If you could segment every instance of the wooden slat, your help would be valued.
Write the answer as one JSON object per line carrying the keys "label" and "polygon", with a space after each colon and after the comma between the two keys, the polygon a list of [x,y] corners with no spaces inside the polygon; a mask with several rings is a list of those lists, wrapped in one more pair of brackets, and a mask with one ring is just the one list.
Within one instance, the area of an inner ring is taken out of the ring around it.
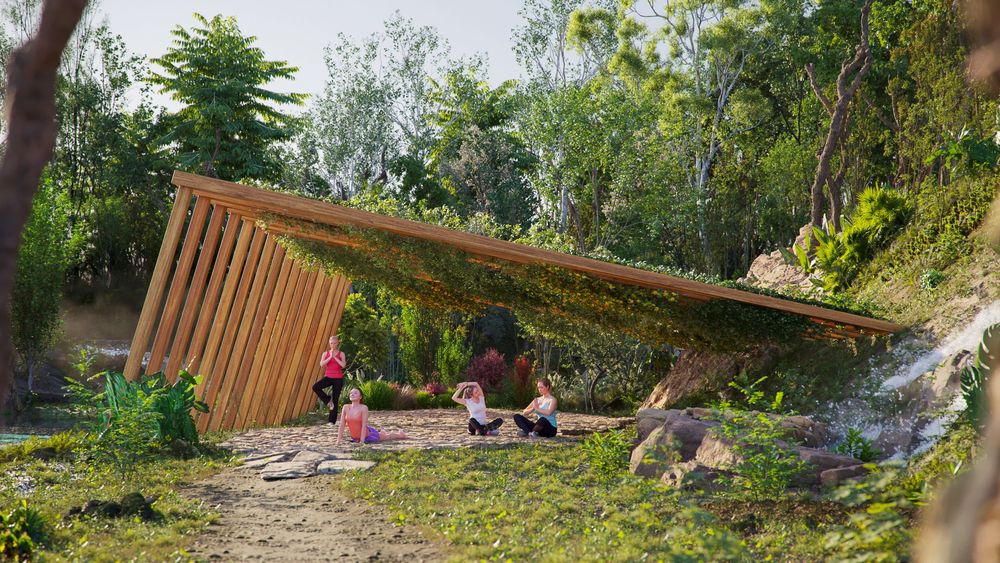
{"label": "wooden slat", "polygon": [[131,380],[137,378],[158,315],[163,294],[170,275],[174,258],[191,200],[191,189],[179,186],[176,194],[175,201],[167,226],[144,302],[133,338],[125,368],[124,375]]}
{"label": "wooden slat", "polygon": [[292,262],[288,283],[283,295],[274,336],[262,367],[262,377],[266,378],[267,386],[267,392],[262,395],[260,404],[255,409],[254,424],[267,425],[276,403],[275,397],[283,383],[286,372],[279,363],[289,336],[288,327],[292,326],[296,305],[302,298],[301,291],[307,274]]}
{"label": "wooden slat", "polygon": [[[271,278],[269,270],[272,266],[272,260],[275,255],[276,244],[273,237],[266,236],[262,253],[258,263],[252,286],[246,300],[245,312],[237,334],[229,364],[227,378],[234,380],[234,387],[226,406],[224,416],[219,422],[215,429],[231,429],[240,412],[244,395],[248,387],[252,385],[248,378],[249,367],[246,363],[248,356],[252,357],[252,353],[249,349],[252,340],[255,346],[262,325],[265,307],[261,300],[265,287]],[[213,418],[210,429],[216,424]]]}
{"label": "wooden slat", "polygon": [[272,425],[279,423],[284,412],[285,402],[291,394],[291,389],[295,384],[294,375],[289,368],[289,360],[293,349],[302,331],[301,315],[307,305],[315,287],[317,276],[316,272],[304,272],[300,277],[300,287],[293,294],[293,305],[285,330],[287,336],[279,347],[274,370],[279,378],[278,383],[265,424]]}
{"label": "wooden slat", "polygon": [[273,353],[273,345],[277,343],[278,337],[278,324],[284,315],[282,307],[285,300],[285,293],[290,294],[290,289],[286,292],[287,287],[294,284],[290,282],[293,266],[293,262],[286,257],[281,262],[280,270],[274,293],[271,298],[266,321],[261,340],[255,352],[250,373],[250,379],[256,382],[255,399],[246,410],[246,417],[240,424],[243,428],[256,424],[258,414],[273,392],[274,380],[264,369],[266,363]]}
{"label": "wooden slat", "polygon": [[[147,374],[159,372],[163,367],[163,360],[175,330],[177,318],[189,284],[189,277],[194,259],[201,242],[201,238],[210,207],[209,198],[198,198],[195,204],[177,263],[172,278],[154,341],[146,371]],[[169,381],[175,381],[177,375],[176,371],[165,373]]]}
{"label": "wooden slat", "polygon": [[272,301],[275,295],[276,285],[281,274],[284,257],[284,249],[271,240],[274,247],[270,262],[267,267],[267,277],[261,294],[257,299],[257,306],[254,316],[254,320],[249,339],[240,363],[246,381],[245,388],[241,390],[241,398],[236,410],[234,418],[225,425],[225,429],[242,429],[246,427],[249,412],[252,404],[259,401],[258,390],[263,387],[258,369],[255,374],[256,360],[259,356],[265,335],[269,336],[271,328],[269,312],[272,308]]}
{"label": "wooden slat", "polygon": [[[212,408],[219,393],[221,378],[215,368],[216,358],[220,350],[219,346],[224,336],[224,330],[232,309],[237,289],[248,254],[251,238],[255,228],[247,221],[241,220],[236,246],[230,260],[218,305],[212,322],[199,371],[203,379],[195,393]],[[201,414],[198,418],[199,430],[203,432],[212,414],[211,410],[206,414]]]}
{"label": "wooden slat", "polygon": [[[305,378],[310,379],[310,369],[316,376],[311,378],[313,382],[319,379],[323,371],[318,364],[317,358],[327,347],[330,334],[325,330],[333,316],[334,297],[340,281],[340,276],[332,276],[330,280],[330,286],[325,295],[321,299],[318,311],[317,320],[311,341],[306,346],[306,356],[311,351],[315,352],[311,364],[307,363],[303,368]],[[311,389],[307,389],[294,404],[293,418],[307,412],[317,403],[317,399]]]}
{"label": "wooden slat", "polygon": [[669,291],[698,298],[721,298],[857,327],[880,333],[897,332],[903,328],[893,323],[811,305],[709,284],[556,252],[431,225],[380,215],[280,193],[252,188],[233,183],[177,171],[173,177],[174,183],[208,194],[219,200],[245,206],[259,213],[278,213],[293,219],[307,220],[329,225],[344,225],[374,229],[451,246],[472,254],[520,263],[547,264],[584,273],[613,282]]}
{"label": "wooden slat", "polygon": [[238,378],[229,368],[237,347],[237,338],[246,316],[246,301],[255,278],[257,267],[264,245],[266,233],[252,226],[252,242],[233,301],[232,309],[223,331],[216,360],[212,370],[218,392],[215,403],[208,403],[210,407],[208,426],[209,430],[217,430],[219,420],[223,417],[231,399],[232,391]]}
{"label": "wooden slat", "polygon": [[288,399],[284,401],[285,407],[280,421],[289,420],[297,416],[297,405],[301,404],[307,392],[311,393],[311,385],[318,379],[317,374],[319,370],[314,367],[323,348],[316,350],[317,331],[322,309],[329,294],[333,279],[317,272],[317,279],[316,288],[301,318],[302,330],[293,349],[289,364],[290,371],[293,375],[293,383],[290,387],[291,393]]}
{"label": "wooden slat", "polygon": [[220,205],[216,205],[213,210],[191,282],[191,286],[178,325],[175,338],[169,354],[166,375],[177,374],[183,360],[187,355],[187,348],[189,344],[197,315],[201,309],[210,267],[214,263],[219,240],[222,234],[223,224],[227,210]]}
{"label": "wooden slat", "polygon": [[184,356],[186,365],[195,373],[201,373],[202,354],[205,348],[212,323],[218,309],[223,284],[228,270],[227,266],[230,262],[242,222],[241,216],[230,212],[227,219],[222,241],[218,252],[214,258],[211,277],[203,299],[198,310],[198,316],[188,351]]}
{"label": "wooden slat", "polygon": [[[334,276],[333,280],[324,305],[322,316],[316,330],[316,339],[312,344],[310,349],[321,351],[326,349],[328,338],[336,333],[339,325],[338,313],[342,311],[349,289],[350,281],[341,276]],[[305,400],[298,405],[292,419],[309,411],[316,402],[316,397],[307,389]]]}

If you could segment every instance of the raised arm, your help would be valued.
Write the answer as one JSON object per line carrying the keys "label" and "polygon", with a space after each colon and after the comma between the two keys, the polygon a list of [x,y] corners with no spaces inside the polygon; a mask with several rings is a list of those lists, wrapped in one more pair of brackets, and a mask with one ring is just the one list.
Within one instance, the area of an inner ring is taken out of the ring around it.
{"label": "raised arm", "polygon": [[339,446],[342,441],[346,416],[350,409],[350,405],[345,405],[341,413],[340,420],[338,424],[338,433],[336,441],[336,445]]}
{"label": "raised arm", "polygon": [[458,397],[463,391],[466,385],[467,384],[463,382],[458,384],[454,393],[451,398],[455,402],[464,405],[466,404],[466,399]]}
{"label": "raised arm", "polygon": [[538,414],[547,416],[552,414],[556,410],[557,404],[557,400],[553,395],[549,402],[549,407],[546,409],[540,409],[536,408],[535,410]]}

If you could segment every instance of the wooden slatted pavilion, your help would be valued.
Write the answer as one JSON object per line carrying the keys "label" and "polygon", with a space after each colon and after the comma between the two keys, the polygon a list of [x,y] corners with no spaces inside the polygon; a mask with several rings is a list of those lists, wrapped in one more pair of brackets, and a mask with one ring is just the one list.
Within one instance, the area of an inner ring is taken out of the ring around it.
{"label": "wooden slatted pavilion", "polygon": [[[308,386],[318,372],[315,360],[329,335],[337,331],[351,283],[343,277],[305,269],[288,256],[275,238],[286,235],[336,246],[357,244],[348,237],[317,230],[303,230],[296,221],[328,226],[370,229],[456,248],[477,259],[552,266],[618,284],[667,291],[697,302],[728,300],[805,317],[817,327],[816,334],[834,338],[897,332],[903,328],[893,323],[811,305],[523,245],[205,177],[177,171],[172,182],[178,187],[175,202],[132,343],[125,374],[130,378],[162,370],[173,378],[182,366],[203,377],[197,393],[210,406],[210,413],[198,417],[199,430],[237,429],[282,423],[306,413],[316,401]],[[278,216],[287,221],[270,222],[266,232],[257,221]]]}

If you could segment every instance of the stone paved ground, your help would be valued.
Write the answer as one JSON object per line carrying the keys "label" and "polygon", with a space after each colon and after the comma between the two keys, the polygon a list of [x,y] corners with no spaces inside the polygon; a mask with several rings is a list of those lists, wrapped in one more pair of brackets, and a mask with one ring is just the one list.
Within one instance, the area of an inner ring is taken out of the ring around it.
{"label": "stone paved ground", "polygon": [[[500,416],[505,420],[498,437],[470,436],[467,431],[467,412],[463,409],[430,409],[403,411],[371,411],[370,424],[380,430],[404,430],[411,438],[407,440],[391,441],[367,445],[355,444],[345,441],[339,447],[335,445],[337,430],[316,415],[314,425],[251,430],[232,437],[221,445],[242,453],[255,454],[294,452],[306,450],[330,454],[349,453],[362,448],[379,451],[396,451],[406,449],[456,448],[524,443],[527,439],[516,436],[517,428],[512,418],[516,411],[488,409],[487,414],[489,420]],[[593,415],[559,412],[559,434],[553,439],[538,439],[538,443],[555,444],[579,441],[587,434],[634,424],[635,418],[616,418]]]}

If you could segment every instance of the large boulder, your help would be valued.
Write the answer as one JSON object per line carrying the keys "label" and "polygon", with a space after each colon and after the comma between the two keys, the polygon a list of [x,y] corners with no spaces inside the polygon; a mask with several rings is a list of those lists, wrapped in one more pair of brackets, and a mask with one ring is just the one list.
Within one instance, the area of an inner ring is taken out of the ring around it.
{"label": "large boulder", "polygon": [[810,485],[816,485],[821,483],[821,477],[823,473],[832,470],[858,466],[863,465],[861,461],[855,458],[823,449],[803,447],[797,447],[793,449],[802,460],[806,462],[806,468],[797,481],[803,484]]}
{"label": "large boulder", "polygon": [[685,415],[681,411],[667,411],[670,413],[661,425],[648,434],[632,452],[629,469],[635,474],[658,478],[672,464],[679,461],[688,461],[694,458],[710,427],[719,425],[715,422],[696,420]]}
{"label": "large boulder", "polygon": [[696,461],[692,460],[685,462],[677,463],[668,467],[661,477],[661,482],[673,488],[682,489],[689,489],[710,490],[716,487],[718,480],[728,473],[701,464]]}
{"label": "large boulder", "polygon": [[[813,285],[808,274],[800,266],[787,264],[780,251],[777,250],[768,254],[761,254],[753,261],[746,276],[738,281],[749,285],[771,289],[778,291],[789,290],[803,292],[807,292],[813,289]],[[804,248],[806,239],[811,235],[811,225],[805,225],[800,230],[798,235],[793,244]]]}

